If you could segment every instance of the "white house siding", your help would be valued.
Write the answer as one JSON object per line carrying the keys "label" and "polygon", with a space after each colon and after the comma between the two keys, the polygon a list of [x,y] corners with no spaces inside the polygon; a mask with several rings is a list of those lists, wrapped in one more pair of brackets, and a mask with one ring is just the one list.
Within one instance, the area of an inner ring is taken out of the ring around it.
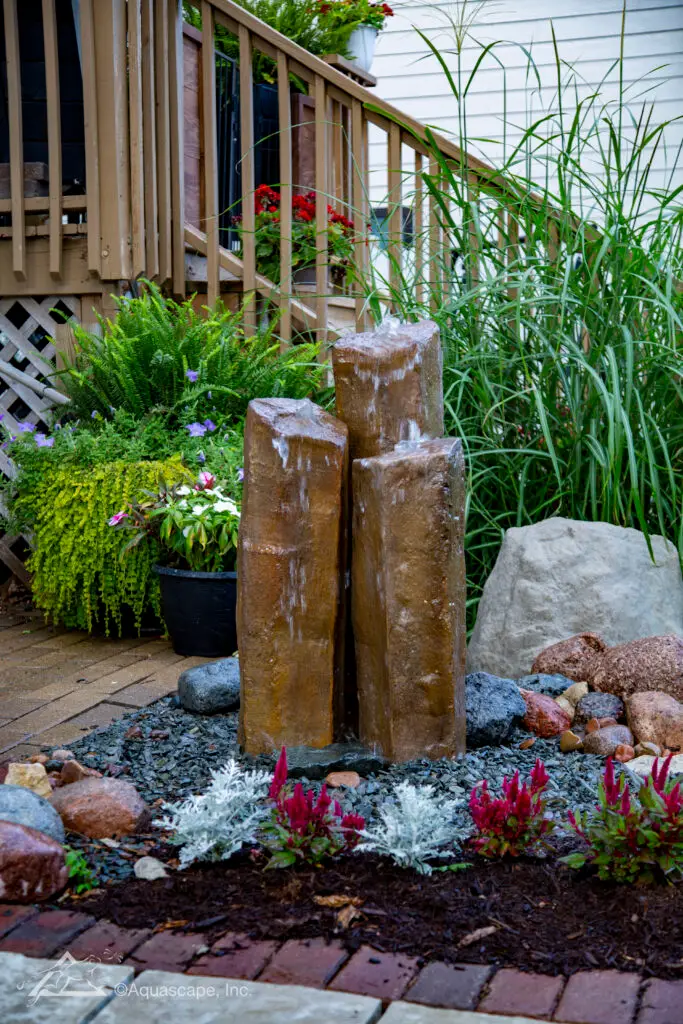
{"label": "white house siding", "polygon": [[[489,54],[477,74],[467,100],[468,137],[484,140],[470,146],[470,151],[497,165],[500,161],[505,133],[509,142],[520,137],[522,127],[552,105],[556,90],[556,68],[551,31],[551,17],[562,60],[572,63],[581,80],[580,95],[594,91],[619,55],[622,0],[485,0],[479,9],[463,51],[464,68],[469,72],[481,51],[475,40],[485,44],[497,40],[505,41],[494,50],[505,67],[501,68]],[[452,69],[456,67],[453,34],[445,15],[457,18],[458,3],[408,3],[394,7],[396,12],[379,39],[373,70],[378,80],[377,93],[408,114],[456,137],[458,128],[457,105],[442,69],[413,26],[420,28],[438,48]],[[662,120],[683,115],[683,0],[628,0],[625,39],[625,80],[632,109],[637,112],[647,86],[647,99],[655,99],[655,118]],[[667,128],[666,147],[656,157],[651,184],[661,187],[670,180],[672,156],[683,139],[683,120]],[[386,193],[386,146],[375,133],[371,137],[372,202],[381,202]],[[519,45],[530,48],[541,78],[542,89],[539,95],[535,81],[527,78],[527,59]],[[617,95],[618,73],[614,69],[602,93],[607,99]],[[674,183],[683,184],[683,174],[680,168]],[[647,74],[647,83],[636,84]]]}

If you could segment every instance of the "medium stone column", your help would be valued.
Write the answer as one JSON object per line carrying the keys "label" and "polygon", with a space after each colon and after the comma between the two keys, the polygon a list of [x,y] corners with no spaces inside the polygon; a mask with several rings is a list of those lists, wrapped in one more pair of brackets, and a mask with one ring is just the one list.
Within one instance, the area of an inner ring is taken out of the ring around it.
{"label": "medium stone column", "polygon": [[397,762],[422,757],[436,759],[465,751],[465,661],[464,462],[461,441],[453,439],[401,443],[392,453],[353,462],[353,505],[352,614],[355,644],[361,742]]}
{"label": "medium stone column", "polygon": [[432,321],[425,321],[415,324],[395,325],[391,322],[367,333],[343,336],[333,347],[332,356],[335,382],[337,415],[349,427],[350,460],[378,455],[391,451],[399,441],[442,437],[444,432],[443,411],[442,357],[439,329]]}
{"label": "medium stone column", "polygon": [[245,436],[245,483],[238,551],[238,643],[241,677],[240,744],[250,754],[269,752],[283,745],[323,747],[334,740],[334,724],[343,715],[344,581],[346,554],[346,502],[348,459],[348,435],[346,426],[308,400],[262,399],[249,403]]}

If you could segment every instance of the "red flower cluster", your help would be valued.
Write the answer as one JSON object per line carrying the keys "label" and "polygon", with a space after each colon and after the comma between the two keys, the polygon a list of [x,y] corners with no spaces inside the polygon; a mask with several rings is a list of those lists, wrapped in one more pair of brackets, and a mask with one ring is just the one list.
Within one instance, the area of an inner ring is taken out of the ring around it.
{"label": "red flower cluster", "polygon": [[268,867],[282,867],[291,865],[300,859],[312,864],[319,864],[325,857],[351,851],[359,841],[359,831],[364,828],[365,821],[362,816],[352,813],[345,813],[338,800],[333,801],[324,784],[316,800],[313,790],[304,791],[302,783],[296,783],[291,794],[287,787],[287,767],[286,750],[283,746],[269,791],[269,797],[275,804],[272,820],[266,829],[267,839],[266,844],[273,854]]}
{"label": "red flower cluster", "polygon": [[277,212],[280,206],[280,193],[273,189],[267,185],[261,185],[256,188],[254,195],[254,204],[255,213],[258,214],[266,211],[272,213]]}
{"label": "red flower cluster", "polygon": [[510,781],[505,777],[502,784],[503,798],[495,798],[491,795],[486,779],[474,787],[470,795],[469,808],[478,833],[471,841],[478,853],[488,857],[509,855],[518,856],[522,853],[534,851],[552,830],[554,823],[545,816],[545,802],[544,794],[549,778],[543,763],[537,759],[529,779],[521,785],[518,770]]}

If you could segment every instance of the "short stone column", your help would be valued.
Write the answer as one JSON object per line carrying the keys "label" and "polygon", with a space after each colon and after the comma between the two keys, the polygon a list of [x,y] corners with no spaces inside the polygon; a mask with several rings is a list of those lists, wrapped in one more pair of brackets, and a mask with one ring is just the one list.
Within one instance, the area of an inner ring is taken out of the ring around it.
{"label": "short stone column", "polygon": [[391,451],[399,441],[442,437],[444,432],[443,409],[442,358],[439,327],[431,321],[401,325],[391,321],[371,332],[344,336],[333,346],[332,355],[335,383],[337,416],[349,427],[350,460],[378,455]]}
{"label": "short stone column", "polygon": [[346,502],[348,463],[348,434],[345,425],[308,400],[262,399],[250,402],[246,421],[245,444],[245,482],[238,555],[238,645],[241,677],[240,744],[250,754],[269,752],[283,745],[322,747],[334,741],[334,725],[343,715],[344,581],[346,554]]}
{"label": "short stone column", "polygon": [[402,443],[390,454],[354,461],[352,470],[354,494],[352,580],[351,602],[355,646],[361,742],[397,762],[423,757],[436,759],[461,753],[465,750],[465,660],[464,461],[461,441],[454,439]]}

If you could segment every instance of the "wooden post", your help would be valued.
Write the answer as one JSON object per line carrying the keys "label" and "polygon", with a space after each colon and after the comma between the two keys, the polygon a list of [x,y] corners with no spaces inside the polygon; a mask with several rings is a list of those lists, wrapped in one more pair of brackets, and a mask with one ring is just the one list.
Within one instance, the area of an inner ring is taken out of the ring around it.
{"label": "wooden post", "polygon": [[145,155],[144,194],[145,238],[145,262],[147,276],[154,279],[159,273],[158,205],[157,192],[156,98],[155,81],[154,0],[141,0],[142,9],[141,14],[142,49],[145,59],[142,64],[143,149]]}
{"label": "wooden post", "polygon": [[59,64],[55,0],[42,0],[42,7],[46,84],[49,175],[49,261],[50,273],[58,278],[61,274],[62,250],[62,172]]}
{"label": "wooden post", "polygon": [[84,113],[85,160],[86,176],[88,248],[88,271],[99,275],[101,266],[100,201],[98,112],[97,111],[97,86],[94,25],[93,0],[80,0],[81,65],[82,69]]}
{"label": "wooden post", "polygon": [[132,261],[133,275],[136,278],[146,272],[146,264],[144,191],[145,165],[143,117],[142,64],[142,14],[139,0],[127,4],[129,69],[129,108],[131,176]]}
{"label": "wooden post", "polygon": [[207,301],[209,306],[214,307],[219,297],[220,287],[218,215],[218,158],[217,143],[215,54],[213,6],[206,0],[202,2],[202,44],[201,51],[202,73],[202,108],[204,199],[204,226],[207,244]]}
{"label": "wooden post", "polygon": [[167,0],[169,9],[168,23],[170,143],[171,159],[171,226],[172,272],[173,291],[179,297],[185,298],[185,254],[184,235],[185,219],[184,196],[184,141],[183,90],[183,45],[182,22],[182,0]]}
{"label": "wooden post", "polygon": [[23,129],[19,42],[17,8],[17,0],[4,0],[4,18],[9,127],[10,174],[12,227],[13,272],[19,280],[25,279],[25,241],[23,143]]}
{"label": "wooden post", "polygon": [[256,328],[256,305],[255,296],[256,282],[254,194],[255,188],[253,112],[253,82],[252,65],[253,61],[251,37],[248,29],[240,24],[239,33],[240,61],[239,66],[241,131],[241,176],[243,243],[243,286],[246,299],[244,310],[245,330],[253,332]]}
{"label": "wooden post", "polygon": [[[388,167],[388,245],[389,267],[389,282],[392,295],[400,290],[401,281],[402,251],[402,178],[401,155],[401,134],[400,127],[393,122],[389,128],[387,145]],[[395,304],[392,299],[392,308],[395,309]]]}
{"label": "wooden post", "polygon": [[159,278],[162,284],[171,278],[172,273],[171,230],[172,207],[171,202],[171,154],[169,100],[168,49],[169,41],[167,0],[154,0],[154,31],[155,79],[157,162],[158,220]]}
{"label": "wooden post", "polygon": [[316,293],[317,337],[319,341],[325,341],[327,337],[328,305],[328,232],[327,228],[328,218],[327,212],[328,196],[328,139],[327,96],[325,79],[316,74],[314,87],[315,97],[315,169],[316,191]]}
{"label": "wooden post", "polygon": [[[367,134],[362,103],[354,99],[352,106],[351,142],[353,183],[352,191],[353,197],[353,216],[355,227],[354,261],[360,277],[364,278],[368,262],[368,254],[366,237],[367,229]],[[364,331],[366,326],[366,317],[364,309],[364,299],[360,281],[355,281],[355,304],[356,329],[360,333]]]}
{"label": "wooden post", "polygon": [[279,326],[279,332],[284,346],[291,340],[291,318],[290,295],[292,288],[292,142],[288,63],[285,53],[278,52],[278,101],[279,123],[280,165],[280,305],[281,316]]}

